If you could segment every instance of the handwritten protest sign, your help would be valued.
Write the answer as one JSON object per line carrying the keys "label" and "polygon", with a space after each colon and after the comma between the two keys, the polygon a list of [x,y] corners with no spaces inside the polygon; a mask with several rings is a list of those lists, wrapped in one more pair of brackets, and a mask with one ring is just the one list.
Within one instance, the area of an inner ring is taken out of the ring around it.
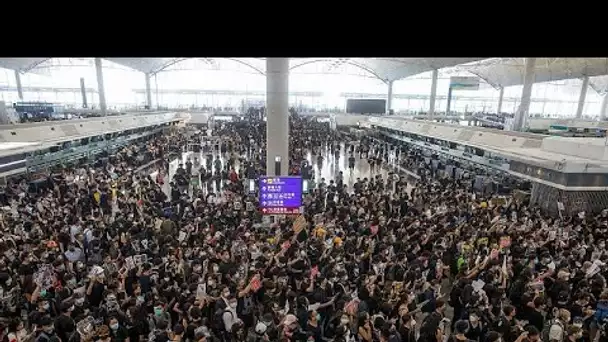
{"label": "handwritten protest sign", "polygon": [[301,215],[297,217],[293,224],[293,230],[295,234],[298,234],[306,227],[307,223],[305,217],[302,215]]}
{"label": "handwritten protest sign", "polygon": [[87,316],[76,324],[76,329],[79,334],[83,340],[88,340],[94,334],[95,330],[95,322],[92,316]]}
{"label": "handwritten protest sign", "polygon": [[48,264],[42,264],[38,269],[34,275],[34,281],[39,287],[43,289],[47,289],[51,288],[53,284],[54,272],[52,266]]}

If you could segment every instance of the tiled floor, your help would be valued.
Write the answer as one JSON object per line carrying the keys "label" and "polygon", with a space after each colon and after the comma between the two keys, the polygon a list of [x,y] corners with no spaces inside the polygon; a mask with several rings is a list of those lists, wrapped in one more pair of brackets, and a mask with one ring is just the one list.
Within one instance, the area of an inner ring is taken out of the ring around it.
{"label": "tiled floor", "polygon": [[[315,174],[315,179],[318,183],[323,177],[328,184],[342,170],[345,182],[350,188],[358,178],[367,178],[374,177],[380,173],[385,180],[389,172],[389,168],[385,163],[381,169],[376,166],[372,172],[367,159],[360,159],[358,153],[355,153],[356,160],[355,167],[352,172],[348,168],[348,155],[344,150],[344,146],[342,146],[339,158],[337,158],[328,149],[324,151],[323,156],[324,157],[322,165],[319,167],[317,160],[317,155],[312,155],[309,151],[307,158],[313,167]],[[171,162],[169,168],[169,177],[165,178],[165,183],[163,188],[168,194],[169,190],[169,180],[172,179],[180,163],[184,163],[190,158],[193,160],[195,156],[201,161],[205,160],[205,153],[185,152],[182,156],[181,160],[177,159]],[[156,177],[156,171],[151,174],[154,180]],[[214,191],[217,191],[214,184]],[[224,158],[220,158],[224,162]],[[238,171],[238,163],[236,167]]]}

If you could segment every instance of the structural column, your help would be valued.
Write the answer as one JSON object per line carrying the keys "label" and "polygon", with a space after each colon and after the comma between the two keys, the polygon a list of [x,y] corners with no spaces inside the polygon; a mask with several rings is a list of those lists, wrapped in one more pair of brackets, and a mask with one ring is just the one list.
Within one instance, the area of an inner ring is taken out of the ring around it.
{"label": "structural column", "polygon": [[387,100],[386,107],[387,105],[386,112],[388,114],[389,114],[391,109],[392,109],[393,89],[393,81],[389,81],[388,84],[388,91]]}
{"label": "structural column", "polygon": [[267,135],[267,152],[266,171],[267,175],[275,176],[279,176],[275,171],[276,162],[280,161],[281,166],[279,175],[288,176],[289,158],[289,110],[288,106],[289,76],[289,58],[266,58],[266,64],[267,75],[266,77],[267,85],[266,93]]}
{"label": "structural column", "polygon": [[19,99],[22,100],[23,100],[23,92],[20,75],[19,71],[15,70],[15,78],[18,95]]}
{"label": "structural column", "polygon": [[88,107],[86,93],[85,83],[84,78],[80,78],[80,83],[82,102],[82,108],[86,108]]}
{"label": "structural column", "polygon": [[608,93],[604,94],[599,116],[600,120],[601,121],[605,120],[608,115]]}
{"label": "structural column", "polygon": [[502,110],[503,99],[504,95],[504,87],[502,86],[500,87],[499,96],[497,110],[497,114],[500,114]]}
{"label": "structural column", "polygon": [[438,70],[436,69],[432,71],[432,84],[430,98],[430,103],[428,115],[428,119],[431,119],[434,114],[435,108],[436,92],[437,88],[438,72]]}
{"label": "structural column", "polygon": [[101,114],[103,116],[107,115],[107,108],[105,94],[105,90],[104,86],[103,77],[102,63],[101,58],[95,58],[95,64],[97,80],[98,89],[99,103]]}
{"label": "structural column", "polygon": [[515,115],[513,123],[513,131],[521,131],[525,127],[528,115],[531,97],[532,87],[534,83],[535,75],[535,66],[536,58],[525,58],[525,68],[524,81],[520,103]]}
{"label": "structural column", "polygon": [[146,102],[147,108],[151,110],[152,108],[152,99],[151,90],[150,79],[150,75],[149,73],[145,73],[145,77],[146,95]]}
{"label": "structural column", "polygon": [[583,79],[583,81],[579,97],[579,100],[576,113],[576,118],[581,118],[582,116],[583,111],[585,103],[586,95],[588,87],[589,82],[589,78],[590,77],[586,76]]}

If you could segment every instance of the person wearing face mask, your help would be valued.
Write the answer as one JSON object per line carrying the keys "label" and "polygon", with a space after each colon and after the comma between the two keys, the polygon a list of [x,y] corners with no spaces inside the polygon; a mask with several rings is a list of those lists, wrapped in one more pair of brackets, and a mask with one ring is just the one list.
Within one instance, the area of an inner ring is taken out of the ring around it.
{"label": "person wearing face mask", "polygon": [[224,327],[226,333],[232,332],[232,327],[236,322],[240,321],[236,311],[238,303],[236,297],[230,297],[227,301],[227,306],[222,315],[222,319]]}
{"label": "person wearing face mask", "polygon": [[29,321],[33,324],[41,325],[40,320],[44,317],[52,313],[52,309],[50,304],[49,301],[41,297],[38,301],[37,305],[37,309],[36,311],[32,311],[29,315]]}
{"label": "person wearing face mask", "polygon": [[121,325],[116,317],[111,317],[109,321],[110,335],[113,342],[129,342],[129,335],[127,329]]}
{"label": "person wearing face mask", "polygon": [[41,328],[38,332],[36,337],[35,342],[61,342],[60,338],[56,334],[52,319],[47,316],[40,319],[39,323]]}
{"label": "person wearing face mask", "polygon": [[313,337],[315,342],[319,342],[323,341],[322,331],[321,324],[321,315],[316,311],[314,310],[309,312],[309,315],[307,325],[307,330],[309,336]]}
{"label": "person wearing face mask", "polygon": [[486,328],[484,322],[480,318],[478,314],[474,312],[470,312],[468,322],[469,328],[465,335],[468,339],[475,341],[481,341],[486,332]]}

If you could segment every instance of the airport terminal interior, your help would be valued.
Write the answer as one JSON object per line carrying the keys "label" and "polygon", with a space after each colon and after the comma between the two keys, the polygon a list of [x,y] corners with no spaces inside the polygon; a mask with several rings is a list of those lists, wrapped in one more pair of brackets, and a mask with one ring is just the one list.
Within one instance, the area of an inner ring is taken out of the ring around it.
{"label": "airport terminal interior", "polygon": [[275,342],[608,342],[608,132],[608,58],[93,58],[0,58],[0,342],[156,341]]}

